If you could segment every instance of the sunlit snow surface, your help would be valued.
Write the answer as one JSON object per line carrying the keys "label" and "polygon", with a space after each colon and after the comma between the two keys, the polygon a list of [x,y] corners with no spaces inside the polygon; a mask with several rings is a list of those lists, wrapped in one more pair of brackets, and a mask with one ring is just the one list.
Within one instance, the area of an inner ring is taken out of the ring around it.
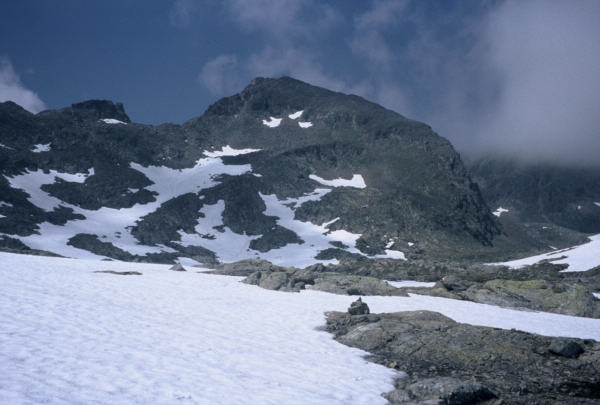
{"label": "sunlit snow surface", "polygon": [[309,128],[313,126],[312,122],[298,122],[299,127],[304,128]]}
{"label": "sunlit snow surface", "polygon": [[590,241],[584,244],[570,248],[558,250],[543,254],[516,260],[499,263],[493,263],[495,264],[508,266],[512,268],[519,268],[527,265],[531,265],[542,261],[543,260],[548,260],[556,264],[567,264],[568,268],[563,271],[585,271],[600,265],[600,234],[589,237]]}
{"label": "sunlit snow surface", "polygon": [[[240,278],[185,272],[172,272],[162,265],[54,258],[0,253],[0,389],[0,403],[99,403],[276,404],[385,404],[379,393],[391,390],[395,371],[363,360],[364,352],[336,343],[330,334],[314,329],[324,323],[324,311],[345,310],[355,298],[316,291],[293,293],[271,291],[240,283]],[[434,310],[461,322],[509,329],[513,328],[553,336],[567,336],[600,340],[600,320],[536,312],[518,311],[464,301],[412,295],[408,297],[362,297],[374,313],[413,310]],[[144,274],[128,276],[92,273],[108,269],[118,271],[137,271]]]}
{"label": "sunlit snow surface", "polygon": [[348,180],[340,178],[329,180],[324,179],[316,175],[312,174],[308,176],[309,178],[323,185],[334,187],[346,187],[361,188],[366,188],[366,184],[362,175],[358,174],[354,174],[352,178]]}

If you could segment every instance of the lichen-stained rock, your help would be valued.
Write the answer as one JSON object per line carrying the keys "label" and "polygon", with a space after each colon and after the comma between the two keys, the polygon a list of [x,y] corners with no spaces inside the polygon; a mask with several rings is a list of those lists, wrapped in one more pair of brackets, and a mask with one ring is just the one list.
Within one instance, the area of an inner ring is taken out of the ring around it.
{"label": "lichen-stained rock", "polygon": [[326,328],[339,342],[371,352],[370,360],[401,370],[407,374],[396,382],[396,390],[386,395],[391,403],[416,404],[483,403],[532,404],[592,404],[600,402],[600,343],[590,340],[568,339],[583,350],[576,358],[554,354],[566,347],[562,338],[546,337],[513,330],[506,330],[461,324],[437,313],[425,311],[414,311],[385,314],[351,315],[340,312],[328,312]]}
{"label": "lichen-stained rock", "polygon": [[535,279],[526,281],[510,280],[493,280],[469,287],[463,294],[465,298],[477,302],[507,307],[522,308],[579,316],[592,317],[596,318],[600,317],[600,301],[596,300],[590,291],[581,284],[570,284],[558,282],[552,282],[545,280]]}
{"label": "lichen-stained rock", "polygon": [[272,270],[262,270],[256,271],[244,279],[243,282],[274,290],[289,291],[298,291],[308,288],[321,291],[344,295],[384,295],[407,296],[406,292],[401,289],[391,286],[384,281],[372,277],[348,275],[325,272],[318,272],[280,267]]}

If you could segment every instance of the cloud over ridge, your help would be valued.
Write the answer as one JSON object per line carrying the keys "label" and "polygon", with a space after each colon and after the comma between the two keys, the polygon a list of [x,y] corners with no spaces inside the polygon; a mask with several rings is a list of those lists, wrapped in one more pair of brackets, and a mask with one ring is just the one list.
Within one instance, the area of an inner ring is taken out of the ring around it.
{"label": "cloud over ridge", "polygon": [[6,57],[0,57],[0,102],[9,101],[13,101],[32,113],[36,113],[46,108],[45,104],[36,93],[24,87],[11,62]]}

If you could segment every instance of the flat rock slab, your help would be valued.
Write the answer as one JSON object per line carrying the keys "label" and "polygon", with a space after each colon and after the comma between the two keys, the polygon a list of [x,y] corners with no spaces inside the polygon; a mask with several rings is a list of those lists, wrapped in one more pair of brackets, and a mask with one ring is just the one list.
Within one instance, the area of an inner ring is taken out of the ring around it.
{"label": "flat rock slab", "polygon": [[[481,403],[496,398],[511,404],[540,404],[553,403],[590,404],[600,402],[600,343],[591,340],[552,338],[516,331],[460,324],[438,313],[426,311],[413,311],[384,314],[352,315],[339,312],[327,312],[327,328],[339,342],[371,352],[371,360],[408,373],[396,382],[396,390],[386,396],[393,403]],[[450,398],[472,398],[465,402],[452,402]]]}
{"label": "flat rock slab", "polygon": [[107,270],[104,270],[100,271],[94,271],[94,273],[103,273],[119,275],[142,275],[142,273],[134,271],[117,271]]}

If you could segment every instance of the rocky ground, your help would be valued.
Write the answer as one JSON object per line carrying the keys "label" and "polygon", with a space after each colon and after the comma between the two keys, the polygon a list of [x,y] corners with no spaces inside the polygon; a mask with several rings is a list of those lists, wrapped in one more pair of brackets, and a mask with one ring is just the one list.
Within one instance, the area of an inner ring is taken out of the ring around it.
{"label": "rocky ground", "polygon": [[349,309],[348,313],[328,312],[326,329],[341,343],[371,352],[370,360],[403,371],[395,383],[396,389],[384,395],[392,404],[596,404],[600,399],[600,343],[590,340],[545,337],[518,331],[460,324],[440,314],[426,311],[403,312],[386,314],[369,314],[364,302],[356,302]]}
{"label": "rocky ground", "polygon": [[[226,274],[246,277],[244,282],[275,290],[288,291],[298,291],[308,288],[339,294],[356,295],[405,295],[409,293],[438,296],[525,310],[534,310],[586,317],[600,318],[600,301],[592,293],[600,290],[600,268],[582,272],[560,272],[564,266],[544,263],[515,270],[500,266],[468,265],[380,260],[347,261],[336,265],[325,266],[320,264],[301,269],[277,266],[263,260],[245,260],[231,264],[217,265],[213,271],[219,274]],[[383,280],[411,280],[437,282],[432,288],[413,287],[395,288]]]}

